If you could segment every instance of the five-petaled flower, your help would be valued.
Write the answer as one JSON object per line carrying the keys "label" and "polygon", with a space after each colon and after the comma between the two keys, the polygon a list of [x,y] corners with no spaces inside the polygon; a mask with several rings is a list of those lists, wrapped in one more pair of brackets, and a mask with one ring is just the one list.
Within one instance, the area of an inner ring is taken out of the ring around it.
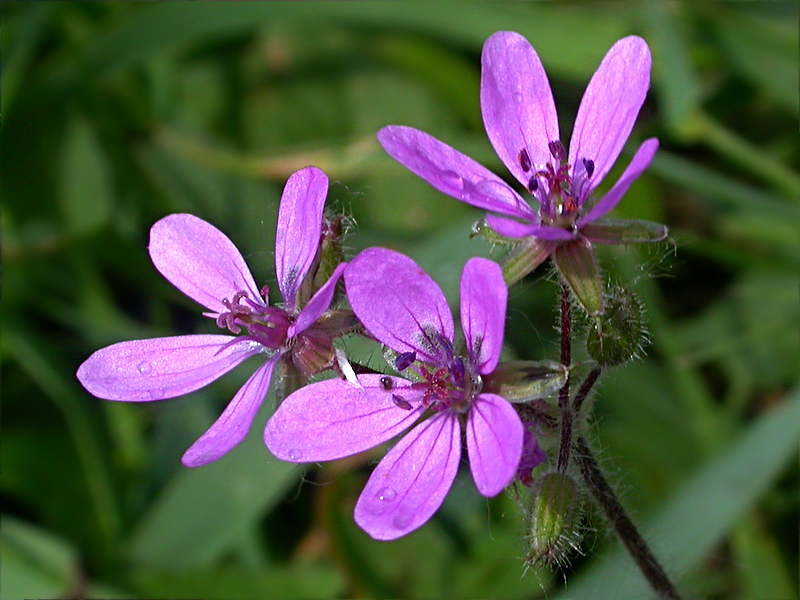
{"label": "five-petaled flower", "polygon": [[499,265],[483,258],[473,258],[465,264],[460,283],[461,320],[467,351],[461,355],[454,348],[454,322],[443,292],[422,269],[406,256],[381,248],[371,248],[358,255],[349,265],[344,275],[349,301],[366,330],[396,354],[395,368],[409,378],[375,374],[360,375],[354,380],[333,379],[311,384],[288,396],[268,422],[264,442],[275,455],[287,461],[306,462],[332,460],[370,449],[410,427],[425,413],[431,413],[391,449],[374,470],[355,507],[355,520],[374,539],[396,539],[422,526],[441,505],[455,477],[461,457],[461,426],[464,422],[471,471],[478,490],[485,496],[495,496],[514,479],[523,449],[523,425],[513,405],[496,394],[482,392],[482,378],[492,373],[497,366],[503,341],[507,291]]}
{"label": "five-petaled flower", "polygon": [[642,221],[599,220],[611,211],[651,162],[659,146],[656,138],[645,140],[616,184],[596,203],[590,202],[591,194],[613,166],[630,133],[648,90],[651,61],[648,45],[638,36],[625,37],[613,45],[594,74],[582,99],[567,154],[560,140],[557,115],[550,85],[537,53],[524,37],[512,32],[497,32],[486,41],[482,54],[481,108],[488,137],[505,166],[539,204],[535,211],[510,185],[478,163],[424,132],[405,126],[387,126],[378,133],[379,141],[391,156],[440,191],[466,203],[490,211],[486,222],[503,237],[537,239],[537,252],[531,254],[528,272],[552,254],[563,275],[563,268],[587,268],[579,262],[594,261],[590,243],[621,243],[662,241],[666,236],[666,227]]}
{"label": "five-petaled flower", "polygon": [[289,361],[305,375],[333,366],[332,341],[348,317],[328,309],[345,264],[338,265],[328,280],[313,294],[306,278],[314,278],[322,232],[322,215],[328,187],[327,176],[318,168],[308,167],[293,174],[285,186],[280,205],[276,242],[276,273],[284,304],[269,306],[267,286],[259,290],[241,254],[223,233],[198,217],[178,213],[162,219],[152,226],[149,249],[154,265],[174,286],[209,310],[204,315],[215,319],[218,326],[238,335],[191,335],[120,342],[96,352],[80,366],[77,376],[86,389],[98,398],[133,402],[159,400],[183,395],[205,386],[251,356],[263,354],[269,358],[244,384],[212,427],[186,451],[181,461],[187,466],[199,466],[220,458],[244,439],[268,391],[274,369],[282,361]]}

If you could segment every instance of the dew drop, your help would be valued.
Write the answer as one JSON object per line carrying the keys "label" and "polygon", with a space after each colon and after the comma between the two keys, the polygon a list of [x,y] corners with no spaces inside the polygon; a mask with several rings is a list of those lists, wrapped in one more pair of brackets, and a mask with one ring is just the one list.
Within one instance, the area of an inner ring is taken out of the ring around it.
{"label": "dew drop", "polygon": [[164,392],[161,390],[152,389],[154,390],[150,390],[149,394],[151,398],[151,399],[156,400],[162,399],[164,396]]}
{"label": "dew drop", "polygon": [[377,499],[383,502],[392,502],[395,498],[397,494],[395,490],[391,488],[382,488],[376,495]]}
{"label": "dew drop", "polygon": [[301,460],[302,456],[302,452],[297,449],[291,449],[288,453],[288,459],[291,461],[297,461]]}
{"label": "dew drop", "polygon": [[152,370],[152,366],[149,362],[145,361],[142,361],[144,362],[140,362],[137,366],[137,369],[140,374],[147,374],[151,372]]}
{"label": "dew drop", "polygon": [[396,529],[406,529],[409,525],[411,523],[412,519],[411,515],[407,514],[398,514],[393,520],[393,524]]}
{"label": "dew drop", "polygon": [[455,172],[447,170],[440,173],[439,178],[441,183],[452,191],[459,192],[463,191],[464,185],[463,178]]}
{"label": "dew drop", "polygon": [[516,91],[512,93],[512,97],[515,102],[521,104],[523,101],[523,95],[520,91]]}
{"label": "dew drop", "polygon": [[386,511],[386,506],[377,502],[373,502],[368,504],[366,508],[371,514],[376,515],[383,515]]}

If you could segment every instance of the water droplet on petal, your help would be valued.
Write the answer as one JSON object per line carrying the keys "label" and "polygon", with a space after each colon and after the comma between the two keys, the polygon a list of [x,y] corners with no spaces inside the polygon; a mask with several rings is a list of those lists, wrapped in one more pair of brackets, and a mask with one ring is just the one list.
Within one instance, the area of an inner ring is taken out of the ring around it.
{"label": "water droplet on petal", "polygon": [[398,514],[393,520],[393,524],[396,529],[406,529],[409,525],[411,523],[412,519],[411,515],[407,514]]}
{"label": "water droplet on petal", "polygon": [[378,502],[372,502],[367,505],[367,509],[371,514],[376,515],[383,515],[386,511],[386,506]]}
{"label": "water droplet on petal", "polygon": [[383,502],[390,502],[394,500],[397,494],[395,490],[391,488],[383,488],[375,495],[379,500]]}
{"label": "water droplet on petal", "polygon": [[154,389],[149,391],[149,396],[150,394],[151,399],[156,400],[162,399],[164,396],[164,392],[161,390]]}
{"label": "water droplet on petal", "polygon": [[297,461],[301,460],[302,456],[302,452],[297,449],[291,449],[288,453],[288,459],[291,461]]}
{"label": "water droplet on petal", "polygon": [[148,362],[147,361],[143,361],[138,364],[137,367],[138,372],[142,374],[149,374],[152,370],[152,365]]}
{"label": "water droplet on petal", "polygon": [[455,192],[462,192],[464,185],[463,178],[455,172],[447,170],[440,173],[439,178],[441,183],[452,191]]}
{"label": "water droplet on petal", "polygon": [[490,180],[479,181],[475,187],[475,191],[487,198],[501,203],[508,206],[517,206],[521,201],[515,192],[509,187],[500,181]]}
{"label": "water droplet on petal", "polygon": [[516,91],[512,93],[512,97],[515,102],[521,104],[523,101],[523,95],[520,91]]}

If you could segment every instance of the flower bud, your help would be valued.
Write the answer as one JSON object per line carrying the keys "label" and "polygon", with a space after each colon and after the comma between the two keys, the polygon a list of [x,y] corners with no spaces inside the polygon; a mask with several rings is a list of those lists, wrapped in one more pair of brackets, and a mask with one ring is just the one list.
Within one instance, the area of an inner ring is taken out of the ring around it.
{"label": "flower bud", "polygon": [[541,476],[532,488],[529,505],[526,509],[527,518],[526,547],[526,563],[530,566],[538,566],[545,565],[549,567],[564,563],[570,551],[577,549],[581,538],[580,525],[581,515],[580,511],[581,503],[580,494],[576,480],[569,474],[552,471]]}
{"label": "flower bud", "polygon": [[496,394],[513,403],[520,403],[549,397],[557,393],[564,383],[567,376],[567,369],[559,363],[552,361],[511,361],[499,363],[493,372],[483,378],[483,390]]}
{"label": "flower bud", "polygon": [[642,305],[636,296],[631,291],[624,288],[617,288],[609,292],[606,297],[606,304],[604,313],[596,318],[587,338],[587,348],[593,359],[603,366],[611,366],[620,364],[635,357],[647,338],[644,322]]}

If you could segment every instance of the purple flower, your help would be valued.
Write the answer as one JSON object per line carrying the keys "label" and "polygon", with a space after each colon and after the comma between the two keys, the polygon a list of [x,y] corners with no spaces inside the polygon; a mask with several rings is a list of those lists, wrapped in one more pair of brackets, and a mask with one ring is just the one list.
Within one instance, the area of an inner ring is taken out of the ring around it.
{"label": "purple flower", "polygon": [[609,243],[661,240],[667,235],[665,227],[644,222],[597,222],[611,210],[651,162],[659,144],[653,137],[642,144],[616,184],[597,203],[590,202],[591,194],[613,166],[630,133],[648,89],[651,60],[647,43],[635,35],[620,40],[610,49],[591,80],[579,108],[568,153],[560,141],[558,121],[551,89],[537,53],[524,37],[512,32],[497,32],[486,41],[482,54],[481,107],[486,131],[498,155],[516,179],[539,204],[535,211],[516,191],[495,174],[432,136],[410,127],[387,126],[378,133],[378,139],[390,155],[440,191],[466,203],[491,212],[486,221],[500,235],[515,238],[529,237],[541,239],[541,251],[533,268],[563,244],[580,238],[587,247],[590,242]]}
{"label": "purple flower", "polygon": [[224,234],[203,220],[188,214],[171,215],[158,221],[151,229],[149,251],[155,267],[178,289],[208,309],[204,315],[213,318],[219,327],[237,335],[194,335],[138,340],[115,344],[95,352],[78,368],[77,377],[89,392],[102,399],[136,402],[158,400],[184,395],[207,385],[249,357],[260,354],[268,357],[236,394],[221,416],[203,436],[188,449],[181,460],[185,466],[199,466],[219,459],[244,439],[267,393],[273,371],[280,361],[291,359],[303,366],[303,354],[298,350],[317,346],[322,353],[327,342],[329,352],[333,333],[325,315],[345,264],[339,265],[325,284],[305,303],[303,282],[312,271],[320,245],[323,209],[328,187],[327,176],[318,168],[308,167],[292,174],[284,189],[279,212],[276,246],[276,272],[284,304],[269,306],[267,286],[259,290],[241,254]]}
{"label": "purple flower", "polygon": [[514,479],[522,451],[523,425],[513,406],[500,396],[482,392],[482,378],[492,373],[499,360],[503,339],[507,289],[498,264],[478,257],[466,262],[460,283],[462,328],[467,342],[464,356],[454,350],[454,322],[442,290],[411,259],[390,250],[372,247],[355,258],[345,272],[346,291],[354,311],[369,332],[396,354],[395,366],[409,379],[379,374],[360,375],[353,381],[333,379],[309,385],[288,397],[266,425],[265,441],[271,452],[284,460],[298,462],[330,460],[355,454],[380,444],[413,425],[423,413],[432,413],[394,446],[375,468],[355,507],[355,520],[375,539],[396,539],[422,526],[440,506],[455,477],[461,457],[461,424],[464,423],[471,471],[479,492],[488,497],[496,495]]}

